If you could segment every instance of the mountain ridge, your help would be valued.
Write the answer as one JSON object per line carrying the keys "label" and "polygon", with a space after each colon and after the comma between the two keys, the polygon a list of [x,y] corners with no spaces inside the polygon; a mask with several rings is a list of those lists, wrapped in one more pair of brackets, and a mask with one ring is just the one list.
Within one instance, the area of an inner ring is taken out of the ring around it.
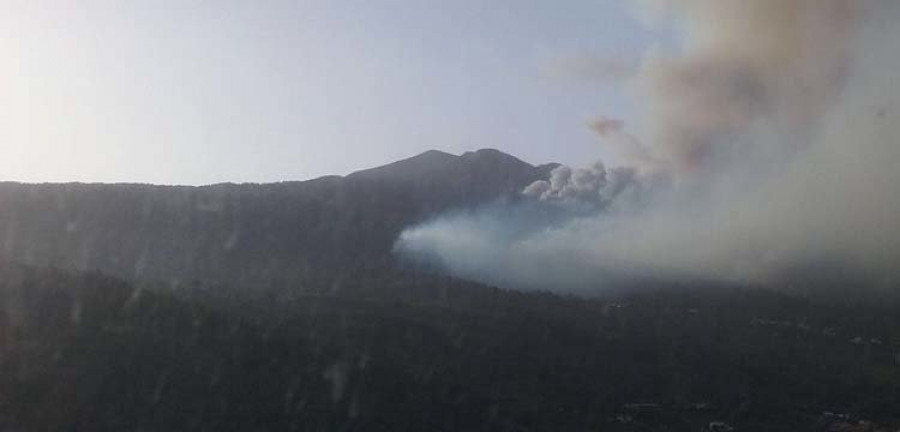
{"label": "mountain ridge", "polygon": [[457,156],[438,151],[430,151],[390,164],[341,176],[327,176],[304,181],[180,186],[94,183],[0,183],[0,260],[40,266],[49,265],[80,270],[100,270],[130,280],[150,278],[180,283],[191,281],[226,282],[249,286],[276,286],[307,290],[327,289],[346,272],[356,269],[392,267],[392,244],[402,229],[451,209],[473,207],[504,196],[515,195],[531,182],[548,177],[550,165],[534,166],[497,150],[481,150]]}
{"label": "mountain ridge", "polygon": [[7,180],[0,180],[0,185],[32,185],[37,186],[46,185],[99,186],[147,186],[177,188],[211,188],[225,186],[292,184],[362,177],[374,172],[382,172],[409,164],[420,163],[440,163],[447,164],[487,157],[508,162],[517,163],[523,166],[549,171],[560,164],[551,162],[538,165],[534,165],[524,161],[510,154],[494,148],[483,148],[472,151],[466,151],[459,155],[435,149],[430,149],[415,155],[373,167],[356,170],[344,175],[330,174],[304,179],[296,179],[258,182],[254,181],[238,182],[230,181],[202,184],[171,184],[144,182],[119,181],[115,182],[89,181],[70,181],[34,182]]}

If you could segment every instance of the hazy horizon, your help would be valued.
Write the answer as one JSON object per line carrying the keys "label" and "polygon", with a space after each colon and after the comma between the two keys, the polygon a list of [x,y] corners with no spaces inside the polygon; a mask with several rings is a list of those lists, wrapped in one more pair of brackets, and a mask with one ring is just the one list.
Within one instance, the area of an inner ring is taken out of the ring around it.
{"label": "hazy horizon", "polygon": [[536,167],[543,165],[560,164],[555,161],[542,161],[538,162],[525,160],[517,156],[495,148],[484,147],[482,148],[463,149],[456,153],[435,149],[426,149],[407,156],[401,156],[397,159],[371,166],[364,167],[339,174],[324,174],[306,178],[302,178],[262,181],[240,181],[226,180],[208,183],[198,183],[194,184],[184,183],[164,183],[129,181],[88,181],[77,180],[47,181],[37,180],[33,181],[0,179],[0,183],[10,183],[28,185],[37,185],[44,184],[51,185],[60,184],[113,185],[120,184],[124,185],[131,184],[156,186],[191,187],[211,186],[221,184],[265,184],[285,182],[302,182],[331,177],[344,177],[359,172],[384,167],[394,163],[416,158],[428,152],[437,151],[451,156],[460,157],[467,153],[474,153],[486,150],[496,150]]}
{"label": "hazy horizon", "polygon": [[496,148],[533,163],[578,161],[613,157],[585,124],[598,116],[633,119],[634,105],[623,82],[604,75],[613,63],[626,70],[654,46],[672,43],[670,32],[643,27],[626,1],[576,1],[561,9],[545,2],[379,2],[307,0],[270,2],[251,6],[230,2],[155,2],[153,7],[141,3],[5,1],[0,7],[0,180],[31,182],[127,182],[198,185],[225,182],[263,182],[310,179],[325,175],[342,175],[436,149],[456,154],[480,148]]}

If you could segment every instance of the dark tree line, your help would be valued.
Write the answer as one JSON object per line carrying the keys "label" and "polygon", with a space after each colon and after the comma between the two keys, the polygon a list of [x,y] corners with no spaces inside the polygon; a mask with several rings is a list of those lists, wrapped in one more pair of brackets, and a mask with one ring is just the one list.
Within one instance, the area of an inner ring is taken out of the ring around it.
{"label": "dark tree line", "polygon": [[[0,428],[27,430],[598,430],[696,430],[715,418],[749,430],[820,430],[822,412],[831,411],[887,423],[900,421],[900,371],[888,341],[900,327],[895,314],[876,309],[858,310],[820,305],[771,293],[739,290],[708,292],[650,292],[618,298],[587,300],[548,294],[510,292],[428,275],[393,281],[396,285],[427,286],[434,295],[387,299],[344,294],[300,296],[291,300],[232,297],[222,299],[139,288],[100,274],[71,274],[55,270],[9,267],[2,270],[2,362],[0,366]],[[858,335],[866,336],[865,345],[849,341]]]}

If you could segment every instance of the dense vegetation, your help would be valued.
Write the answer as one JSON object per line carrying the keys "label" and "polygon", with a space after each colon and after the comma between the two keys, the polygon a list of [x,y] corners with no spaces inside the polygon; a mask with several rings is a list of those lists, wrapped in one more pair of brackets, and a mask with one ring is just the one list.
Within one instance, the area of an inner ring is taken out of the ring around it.
{"label": "dense vegetation", "polygon": [[675,430],[696,430],[712,421],[724,421],[742,430],[822,430],[825,411],[897,425],[900,420],[900,369],[894,359],[900,321],[894,311],[825,306],[768,292],[741,290],[647,292],[613,299],[582,300],[546,294],[510,292],[432,276],[395,280],[396,285],[425,285],[436,295],[386,299],[339,295],[300,296],[288,302],[144,290],[99,274],[74,275],[52,270],[9,267],[2,270],[0,329],[3,351],[0,366],[0,427],[27,430],[598,430],[656,430],[664,425]]}
{"label": "dense vegetation", "polygon": [[351,176],[271,185],[218,185],[200,188],[133,185],[0,185],[0,430],[357,430],[361,431],[482,430],[519,431],[554,430],[871,430],[900,424],[900,307],[894,304],[834,304],[749,287],[635,282],[630,290],[589,299],[547,293],[510,291],[405,268],[390,257],[392,241],[402,228],[448,209],[476,205],[516,191],[548,170],[490,150],[457,157],[435,152]]}

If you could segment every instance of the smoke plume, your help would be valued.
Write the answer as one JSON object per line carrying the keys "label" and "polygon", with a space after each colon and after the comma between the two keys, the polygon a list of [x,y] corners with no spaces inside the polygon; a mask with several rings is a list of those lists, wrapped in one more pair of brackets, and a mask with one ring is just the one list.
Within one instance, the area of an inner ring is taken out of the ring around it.
{"label": "smoke plume", "polygon": [[[860,285],[893,291],[900,272],[900,164],[900,120],[897,109],[900,92],[895,76],[899,60],[893,51],[900,41],[900,3],[884,0],[657,0],[640,2],[645,12],[652,11],[657,21],[674,20],[683,34],[677,54],[649,52],[634,79],[643,114],[633,133],[624,133],[624,124],[603,120],[597,132],[621,137],[619,145],[640,146],[634,167],[607,169],[600,163],[578,171],[560,167],[548,178],[524,189],[522,199],[535,204],[446,216],[406,231],[397,242],[398,251],[436,258],[457,275],[514,286],[568,289],[600,289],[623,277],[696,278],[782,285],[821,283],[837,276]],[[581,209],[546,222],[498,238],[495,229],[528,218],[509,214],[527,213],[554,202]]]}

